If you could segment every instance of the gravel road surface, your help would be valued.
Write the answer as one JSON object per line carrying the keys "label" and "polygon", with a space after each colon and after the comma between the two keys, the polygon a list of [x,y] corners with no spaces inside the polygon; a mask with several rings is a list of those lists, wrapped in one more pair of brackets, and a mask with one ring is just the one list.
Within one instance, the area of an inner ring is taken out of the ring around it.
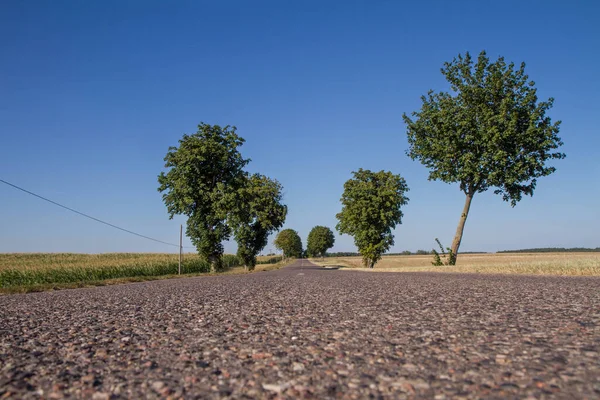
{"label": "gravel road surface", "polygon": [[425,273],[373,273],[324,270],[302,260],[282,270],[244,275],[190,278],[0,297],[0,398],[197,398],[453,398],[600,398],[600,278],[465,275]]}

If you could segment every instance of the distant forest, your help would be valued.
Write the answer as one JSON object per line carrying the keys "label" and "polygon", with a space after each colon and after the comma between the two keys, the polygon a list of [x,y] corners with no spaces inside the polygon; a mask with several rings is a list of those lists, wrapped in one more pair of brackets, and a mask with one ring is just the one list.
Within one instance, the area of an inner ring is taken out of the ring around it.
{"label": "distant forest", "polygon": [[600,247],[595,248],[534,248],[528,249],[512,250],[508,250],[498,251],[498,253],[536,253],[559,252],[600,252]]}

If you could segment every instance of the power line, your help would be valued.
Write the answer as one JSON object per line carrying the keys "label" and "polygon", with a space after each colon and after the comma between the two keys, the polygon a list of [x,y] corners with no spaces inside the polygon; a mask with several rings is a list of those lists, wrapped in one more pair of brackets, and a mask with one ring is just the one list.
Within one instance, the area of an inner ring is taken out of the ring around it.
{"label": "power line", "polygon": [[153,241],[167,245],[176,247],[180,247],[179,245],[163,241],[150,237],[128,230],[115,225],[104,221],[61,204],[44,197],[8,182],[1,179],[0,178],[0,182],[31,195],[65,209],[95,221],[109,226],[114,228],[131,234],[140,237]]}

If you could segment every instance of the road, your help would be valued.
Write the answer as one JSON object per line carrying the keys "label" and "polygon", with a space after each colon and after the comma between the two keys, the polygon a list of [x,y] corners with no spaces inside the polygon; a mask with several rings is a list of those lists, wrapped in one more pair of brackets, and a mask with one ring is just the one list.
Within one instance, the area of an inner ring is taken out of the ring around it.
{"label": "road", "polygon": [[179,398],[369,398],[570,398],[600,398],[600,278],[497,276],[421,273],[377,273],[323,270],[302,259],[283,270],[242,275],[175,279],[122,285],[0,297],[0,398]]}

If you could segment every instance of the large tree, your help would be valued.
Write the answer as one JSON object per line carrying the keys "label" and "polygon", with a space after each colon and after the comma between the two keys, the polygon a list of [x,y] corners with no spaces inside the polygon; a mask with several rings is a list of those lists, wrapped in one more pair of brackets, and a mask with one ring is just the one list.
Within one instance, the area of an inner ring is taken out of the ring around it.
{"label": "large tree", "polygon": [[231,234],[231,229],[227,222],[228,210],[223,206],[225,198],[244,186],[246,178],[243,168],[250,161],[243,158],[238,149],[244,143],[244,139],[236,135],[236,127],[212,125],[200,123],[197,132],[189,135],[185,134],[179,142],[179,147],[170,147],[164,160],[167,173],[163,172],[158,176],[159,188],[171,219],[176,213],[188,216],[186,233],[201,255],[209,261],[213,271],[222,269],[223,241],[228,240]]}
{"label": "large tree", "polygon": [[231,197],[228,207],[230,217],[229,218],[238,247],[237,255],[241,258],[246,268],[252,270],[256,264],[256,255],[268,244],[268,236],[283,225],[287,214],[287,207],[282,204],[282,187],[280,183],[260,174],[254,174],[248,176],[243,187]]}
{"label": "large tree", "polygon": [[308,236],[307,241],[307,254],[311,257],[324,256],[326,251],[332,247],[335,242],[335,238],[333,232],[328,227],[322,226],[314,226],[311,230]]}
{"label": "large tree", "polygon": [[297,258],[302,257],[303,251],[301,239],[297,232],[292,229],[285,229],[278,234],[274,241],[276,248],[283,251],[285,257],[288,258],[292,257]]}
{"label": "large tree", "polygon": [[552,106],[554,99],[538,101],[536,88],[525,72],[525,64],[506,63],[502,56],[492,63],[484,51],[475,62],[468,52],[445,64],[441,71],[450,84],[451,92],[430,92],[422,98],[421,110],[411,113],[413,118],[403,115],[407,128],[409,147],[407,154],[414,160],[418,160],[430,169],[429,180],[440,180],[447,183],[458,183],[466,199],[451,248],[453,255],[457,255],[473,196],[492,188],[514,207],[524,195],[533,195],[538,178],[552,174],[556,168],[545,165],[548,160],[565,158],[565,154],[554,151],[563,144],[558,134],[560,122],[553,123],[546,113]]}
{"label": "large tree", "polygon": [[404,194],[409,190],[403,178],[388,171],[373,172],[368,170],[359,169],[358,172],[353,172],[354,178],[344,182],[344,192],[341,199],[342,205],[342,211],[335,216],[339,222],[336,227],[340,233],[353,236],[356,245],[362,257],[365,267],[373,268],[376,262],[380,259],[382,254],[394,244],[394,238],[392,231],[401,221],[403,214],[400,208],[410,200]]}

